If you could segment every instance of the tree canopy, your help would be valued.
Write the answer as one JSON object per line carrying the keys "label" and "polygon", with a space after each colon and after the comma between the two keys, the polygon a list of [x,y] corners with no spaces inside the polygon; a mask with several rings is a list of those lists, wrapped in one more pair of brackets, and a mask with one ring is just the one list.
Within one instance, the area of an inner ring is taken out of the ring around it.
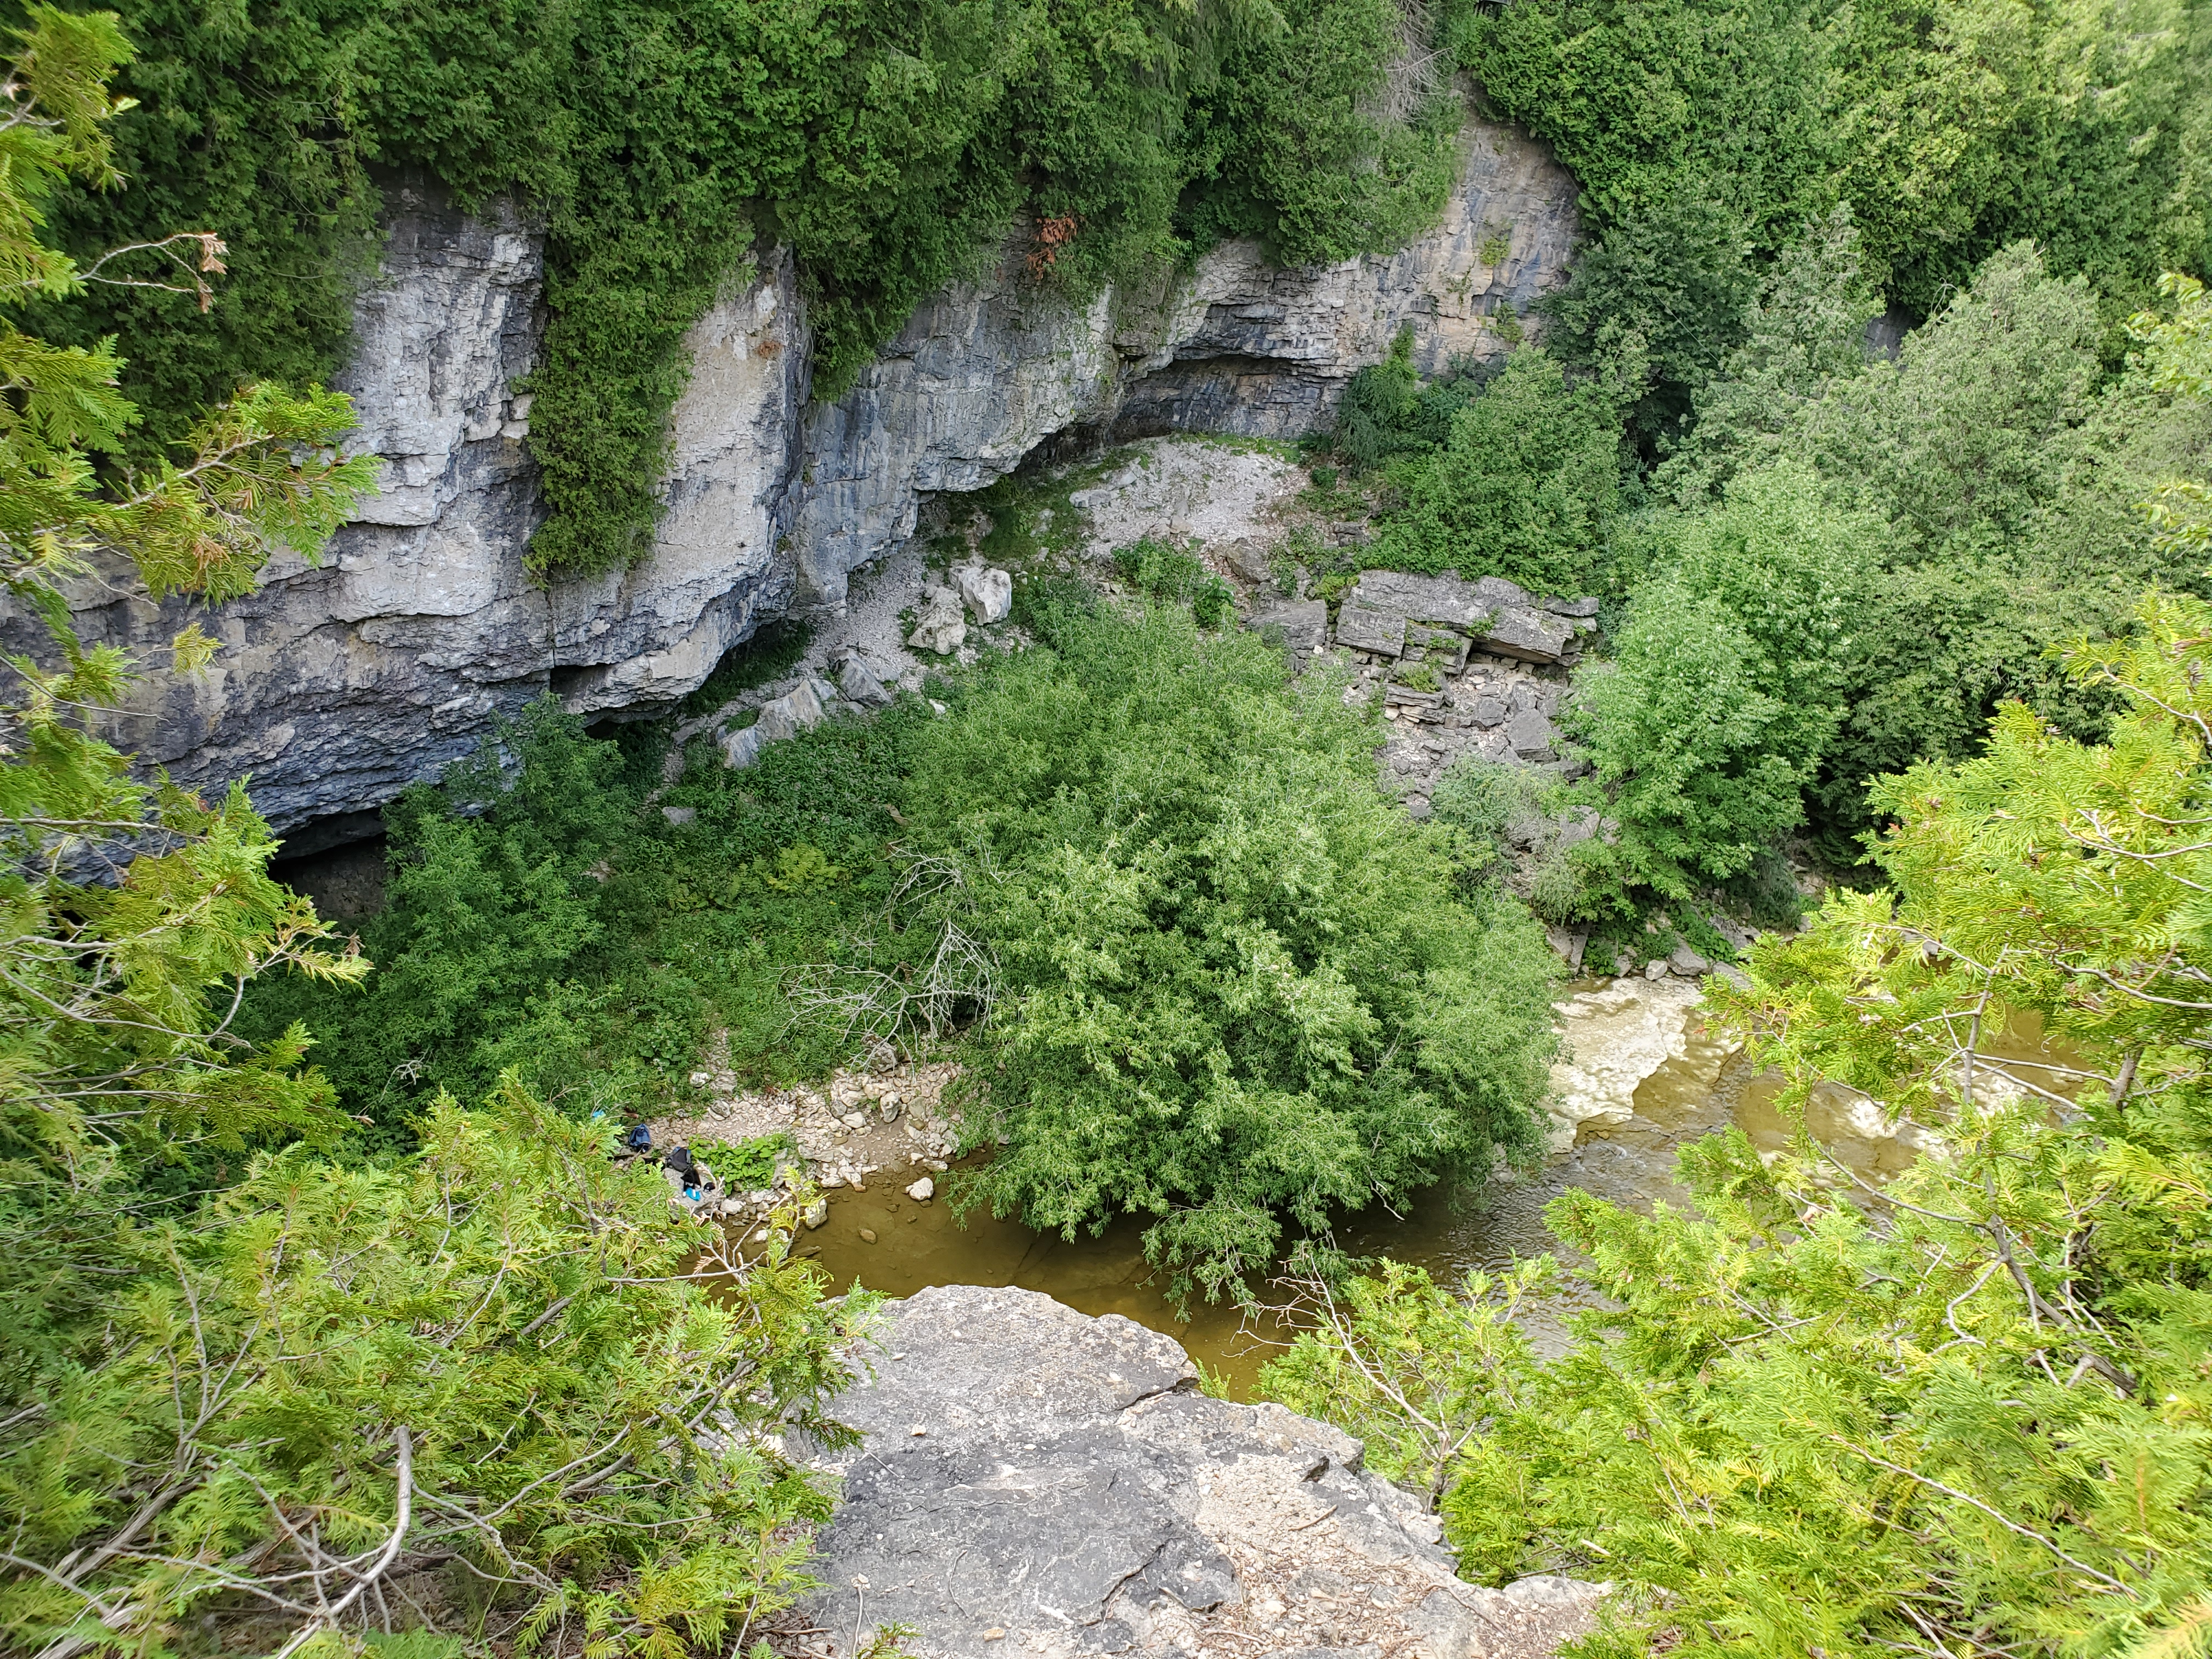
{"label": "tree canopy", "polygon": [[[2155,594],[2130,642],[2074,649],[2069,673],[2123,700],[2107,743],[2081,744],[2016,703],[2002,711],[1978,758],[1923,763],[1881,784],[1882,889],[1833,896],[1808,933],[1756,950],[1746,988],[1713,994],[1757,1062],[1779,1070],[1795,1146],[1766,1161],[1735,1128],[1686,1146],[1680,1170],[1698,1207],[1640,1215],[1576,1190],[1555,1202],[1550,1219],[1607,1300],[1568,1357],[1546,1365],[1498,1324],[1496,1305],[1529,1277],[1447,1290],[1394,1267],[1354,1291],[1269,1376],[1282,1397],[1309,1410],[1345,1409],[1411,1468],[1425,1457],[1465,1570],[1488,1579],[1565,1567],[1625,1584],[1624,1622],[1596,1645],[1628,1653],[1653,1636],[1691,1653],[2191,1652],[2201,1640],[2212,1582],[2212,1444],[2204,1430],[2212,1339],[2212,1140],[2202,1036],[2212,963],[2204,929],[2205,811],[2212,782],[2212,605]],[[1907,1133],[1921,1155],[1880,1183],[1816,1139],[1808,1112],[1823,1100]]]}

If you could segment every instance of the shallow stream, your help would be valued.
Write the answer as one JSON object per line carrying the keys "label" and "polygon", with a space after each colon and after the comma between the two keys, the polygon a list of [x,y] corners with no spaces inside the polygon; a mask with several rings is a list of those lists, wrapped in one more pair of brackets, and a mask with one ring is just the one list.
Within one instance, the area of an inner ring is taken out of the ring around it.
{"label": "shallow stream", "polygon": [[[878,1178],[864,1191],[834,1191],[826,1224],[805,1239],[842,1291],[857,1284],[896,1297],[936,1284],[1012,1285],[1043,1292],[1089,1314],[1118,1313],[1172,1336],[1240,1398],[1247,1395],[1279,1333],[1249,1326],[1233,1308],[1194,1302],[1185,1323],[1165,1297],[1166,1278],[1144,1258],[1140,1219],[1125,1218],[1099,1237],[1067,1241],[974,1211],[963,1226],[945,1201],[915,1202],[891,1181]],[[1441,1281],[1558,1248],[1541,1220],[1544,1206],[1571,1185],[1641,1208],[1656,1199],[1686,1201],[1673,1181],[1675,1148],[1686,1139],[1737,1122],[1762,1146],[1781,1147],[1787,1130],[1771,1106],[1776,1086],[1709,1036],[1692,1016],[1679,1055],[1665,1060],[1634,1089],[1632,1114],[1623,1122],[1589,1119],[1576,1127],[1573,1142],[1532,1180],[1496,1182],[1476,1194],[1431,1190],[1401,1218],[1377,1210],[1350,1219],[1335,1241],[1355,1255],[1386,1255],[1425,1267]],[[1540,1346],[1554,1347],[1564,1339],[1556,1317],[1571,1302],[1530,1322]],[[1864,1170],[1883,1168],[1885,1147],[1869,1141],[1846,1152]]]}
{"label": "shallow stream", "polygon": [[[1377,1209],[1347,1219],[1334,1241],[1354,1255],[1387,1255],[1425,1267],[1441,1283],[1560,1248],[1543,1223],[1544,1206],[1571,1186],[1640,1211],[1660,1200],[1686,1206],[1689,1195],[1673,1180],[1682,1143],[1735,1124],[1766,1154],[1786,1148],[1791,1130],[1776,1108],[1781,1082],[1707,1030],[1692,986],[1626,979],[1580,981],[1565,988],[1560,1004],[1564,1053],[1553,1073],[1552,1158],[1534,1178],[1496,1181],[1477,1193],[1431,1190],[1399,1217]],[[1173,1336],[1242,1399],[1283,1338],[1279,1327],[1250,1325],[1232,1306],[1193,1302],[1184,1322],[1166,1296],[1167,1275],[1145,1260],[1138,1218],[1071,1242],[975,1211],[962,1224],[943,1200],[917,1203],[886,1170],[861,1190],[832,1188],[827,1222],[803,1242],[843,1291],[856,1284],[898,1297],[939,1283],[1018,1287],[1041,1291],[1088,1314],[1117,1313]],[[1836,1159],[1875,1185],[1909,1164],[1923,1144],[1916,1127],[1882,1122],[1870,1109],[1824,1086],[1808,1104],[1807,1126]],[[2033,1027],[2008,1031],[1984,1060],[2028,1073],[2069,1059]],[[1573,1292],[1524,1315],[1523,1324],[1540,1350],[1556,1354],[1567,1342],[1561,1318],[1589,1298]],[[2043,1085],[2061,1090],[2065,1074],[2051,1073]]]}

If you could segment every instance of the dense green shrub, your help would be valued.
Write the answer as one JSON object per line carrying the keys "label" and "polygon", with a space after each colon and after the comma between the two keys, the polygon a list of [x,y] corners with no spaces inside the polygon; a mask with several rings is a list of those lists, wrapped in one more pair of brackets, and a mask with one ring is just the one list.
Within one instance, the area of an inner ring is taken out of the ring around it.
{"label": "dense green shrub", "polygon": [[1053,645],[988,665],[954,696],[954,714],[918,734],[907,797],[908,844],[938,872],[926,914],[988,954],[963,1119],[968,1145],[1005,1144],[968,1187],[969,1198],[1070,1237],[1127,1212],[1147,1218],[1147,1252],[1212,1298],[1274,1260],[1286,1224],[1301,1229],[1538,1145],[1534,1106],[1546,1085],[1553,963],[1541,933],[1514,901],[1482,886],[1451,831],[1415,823],[1376,787],[1370,725],[1343,706],[1335,686],[1287,688],[1280,653],[1249,635],[1209,640],[1174,613],[1064,617]]}
{"label": "dense green shrub", "polygon": [[[420,1152],[390,1167],[337,1165],[300,1147],[258,1158],[235,1184],[193,1212],[115,1230],[98,1259],[103,1306],[64,1362],[40,1370],[27,1406],[10,1376],[8,1431],[0,1439],[0,1510],[12,1537],[0,1621],[12,1649],[70,1638],[148,1641],[187,1620],[276,1648],[292,1632],[382,1622],[360,1571],[374,1559],[401,1578],[444,1569],[493,1586],[512,1616],[550,1625],[588,1583],[594,1623],[625,1643],[670,1651],[732,1637],[808,1592],[809,1534],[831,1506],[821,1477],[787,1458],[780,1437],[799,1425],[836,1444],[847,1437],[823,1407],[853,1376],[847,1353],[870,1300],[829,1304],[819,1271],[788,1254],[789,1228],[760,1259],[741,1265],[723,1241],[707,1241],[713,1285],[690,1277],[702,1234],[674,1216],[658,1170],[614,1165],[607,1127],[579,1125],[541,1107],[509,1079],[477,1111],[441,1097],[422,1121]],[[485,1603],[455,1583],[453,1591],[401,1604],[424,1631],[466,1637]]]}
{"label": "dense green shrub", "polygon": [[786,994],[788,970],[852,951],[890,893],[886,843],[896,832],[908,734],[924,716],[906,706],[867,721],[836,720],[768,750],[751,769],[732,774],[709,752],[665,799],[696,810],[695,823],[678,829],[650,808],[618,743],[586,737],[576,720],[543,702],[437,787],[418,787],[392,810],[387,907],[362,927],[363,945],[380,969],[362,989],[336,989],[292,978],[264,980],[246,1003],[246,1029],[273,1033],[301,1020],[346,1110],[375,1120],[378,1142],[404,1140],[406,1117],[439,1090],[483,1089],[507,1070],[570,1113],[636,1109],[680,1091],[712,1029],[725,1032],[730,1061],[745,1079],[805,1076],[845,1057],[841,1030],[808,1024]]}
{"label": "dense green shrub", "polygon": [[1543,337],[1546,347],[1570,369],[1610,385],[1629,415],[1630,436],[1648,453],[1680,437],[1693,400],[1740,339],[1744,310],[1759,287],[1747,226],[1735,208],[1686,185],[1656,203],[1637,204],[1607,227],[1598,240],[1578,252],[1565,287],[1539,302],[1549,323]]}
{"label": "dense green shrub", "polygon": [[1581,673],[1563,723],[1588,753],[1620,827],[1616,842],[1590,841],[1577,850],[1595,895],[1608,899],[1641,887],[1677,900],[1747,868],[1758,854],[1802,819],[1802,792],[1818,758],[1818,711],[1802,711],[1760,685],[1771,673],[1755,642],[1723,605],[1668,574],[1639,588],[1615,646],[1615,656]]}
{"label": "dense green shrub", "polygon": [[[1408,328],[1395,337],[1390,351],[1382,362],[1360,368],[1349,380],[1338,405],[1330,447],[1357,471],[1369,471],[1400,458],[1425,458],[1443,447],[1449,436],[1453,418],[1480,388],[1480,378],[1472,372],[1455,372],[1424,381],[1412,364],[1413,333]],[[1316,486],[1327,489],[1336,483],[1334,468],[1326,484],[1316,470]]]}
{"label": "dense green shrub", "polygon": [[1172,604],[1188,604],[1196,620],[1204,627],[1218,628],[1233,614],[1233,593],[1223,580],[1209,572],[1192,549],[1148,537],[1115,550],[1112,562],[1123,580],[1152,600]]}
{"label": "dense green shrub", "polygon": [[470,204],[511,192],[546,225],[550,318],[528,439],[551,514],[532,546],[532,568],[553,574],[620,565],[650,543],[670,404],[689,372],[682,337],[762,238],[793,246],[807,289],[817,396],[840,391],[925,295],[991,258],[1017,230],[1037,284],[1080,297],[1111,276],[1149,277],[1224,234],[1256,234],[1294,263],[1392,246],[1435,216],[1455,172],[1455,95],[1430,95],[1404,120],[1371,112],[1403,20],[1392,0],[1286,0],[1276,6],[1170,0],[681,0],[679,4],[264,0],[248,10],[122,0],[140,55],[125,76],[140,105],[118,125],[118,163],[145,189],[68,194],[56,220],[67,244],[82,250],[204,227],[228,239],[233,274],[203,319],[188,295],[112,288],[52,327],[74,340],[119,333],[156,443],[242,380],[325,375],[345,359],[352,289],[372,267],[380,181],[394,168],[428,173]]}
{"label": "dense green shrub", "polygon": [[1454,568],[1468,577],[1497,574],[1540,592],[1579,594],[1595,590],[1607,568],[1607,539],[1619,501],[1621,467],[1620,420],[1612,392],[1595,383],[1570,384],[1559,362],[1540,349],[1523,348],[1451,417],[1448,441],[1424,464],[1407,465],[1402,475],[1406,502],[1383,521],[1376,549],[1381,561],[1396,568],[1432,573]]}

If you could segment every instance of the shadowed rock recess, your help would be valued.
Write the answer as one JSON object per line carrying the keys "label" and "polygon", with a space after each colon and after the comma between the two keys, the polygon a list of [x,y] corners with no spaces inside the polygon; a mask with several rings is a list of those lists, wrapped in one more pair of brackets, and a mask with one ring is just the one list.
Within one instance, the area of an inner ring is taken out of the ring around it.
{"label": "shadowed rock recess", "polygon": [[1276,1405],[1240,1406],[1198,1394],[1196,1370],[1175,1340],[1116,1316],[1091,1318],[1030,1291],[939,1285],[890,1305],[874,1376],[840,1399],[836,1415],[866,1435],[864,1445],[830,1462],[844,1483],[837,1514],[817,1540],[825,1590],[801,1611],[820,1650],[848,1651],[854,1629],[901,1623],[917,1632],[910,1650],[931,1656],[1244,1653],[1372,1659],[1530,1659],[1589,1629],[1602,1587],[1547,1577],[1492,1591],[1457,1581],[1435,1519],[1413,1498],[1363,1468],[1359,1442]]}
{"label": "shadowed rock recess", "polygon": [[[910,538],[925,495],[986,487],[1054,434],[1125,436],[1179,429],[1293,437],[1325,421],[1346,381],[1409,325],[1423,368],[1506,349],[1493,317],[1522,310],[1562,276],[1575,238],[1574,182],[1540,144],[1508,129],[1470,124],[1461,176],[1439,226],[1398,252],[1297,270],[1272,267],[1253,242],[1224,243],[1153,292],[1107,291],[1079,308],[1036,289],[1013,258],[991,280],[951,288],[926,303],[836,403],[810,402],[811,337],[788,253],[772,247],[691,331],[692,380],[672,415],[666,513],[650,556],[629,571],[533,586],[522,558],[542,512],[527,448],[530,399],[516,389],[535,359],[543,328],[541,240],[512,213],[467,217],[421,186],[393,189],[382,271],[358,303],[356,361],[338,380],[360,412],[359,444],[383,458],[384,488],[315,566],[278,559],[258,592],[202,619],[224,647],[210,672],[178,678],[158,666],[191,607],[151,603],[107,571],[71,596],[86,642],[124,645],[151,671],[117,728],[126,746],[190,787],[215,790],[249,775],[258,806],[282,830],[322,823],[294,849],[345,836],[342,815],[365,813],[477,745],[498,716],[550,689],[586,715],[664,705],[697,687],[726,650],[775,616],[839,608],[849,574]],[[18,615],[0,622],[7,645],[35,645],[34,623]]]}

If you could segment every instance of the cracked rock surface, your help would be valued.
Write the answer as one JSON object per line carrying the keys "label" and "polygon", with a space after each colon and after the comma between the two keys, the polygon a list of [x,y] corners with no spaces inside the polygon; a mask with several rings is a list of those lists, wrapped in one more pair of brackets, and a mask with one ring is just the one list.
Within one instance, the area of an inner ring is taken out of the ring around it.
{"label": "cracked rock surface", "polygon": [[939,1285],[890,1306],[873,1376],[842,1396],[835,1413],[866,1437],[860,1447],[824,1460],[844,1480],[839,1510],[817,1540],[825,1590],[804,1609],[815,1653],[849,1653],[853,1631],[902,1623],[918,1632],[908,1650],[929,1656],[1226,1653],[1373,1656],[1375,1659],[1530,1659],[1589,1629],[1601,1587],[1549,1577],[1491,1591],[1458,1582],[1434,1521],[1417,1500],[1364,1468],[1359,1442],[1276,1405],[1243,1406],[1200,1395],[1195,1370],[1176,1341],[1115,1315],[1092,1319],[1034,1291]]}

